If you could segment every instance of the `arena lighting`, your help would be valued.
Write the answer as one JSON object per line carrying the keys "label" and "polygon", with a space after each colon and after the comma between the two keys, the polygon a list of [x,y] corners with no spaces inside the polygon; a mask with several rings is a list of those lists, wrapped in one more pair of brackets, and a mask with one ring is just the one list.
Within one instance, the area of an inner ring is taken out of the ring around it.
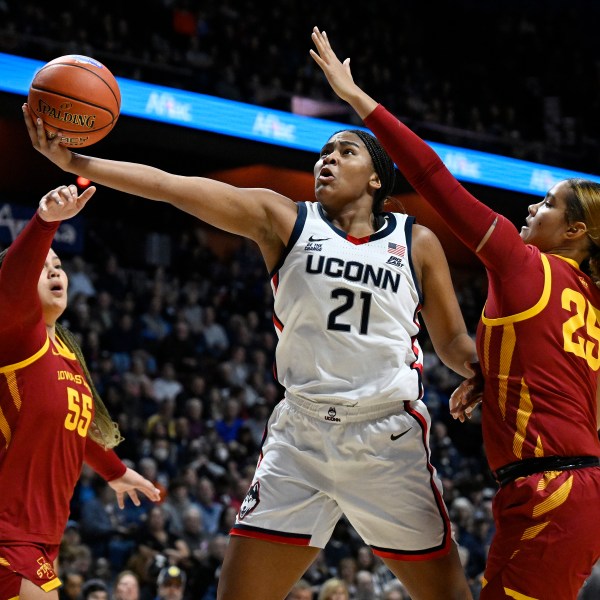
{"label": "arena lighting", "polygon": [[76,177],[76,183],[79,188],[83,190],[90,186],[92,182],[88,179],[81,176]]}
{"label": "arena lighting", "polygon": [[[121,115],[167,123],[311,152],[319,152],[323,144],[335,131],[348,128],[348,124],[304,116],[177,89],[117,77],[122,96]],[[571,177],[583,177],[600,183],[600,176],[438,143],[428,142],[455,176],[462,181],[541,196],[558,181]],[[29,85],[36,71],[43,66],[44,62],[8,54],[0,53],[0,91],[27,96]]]}

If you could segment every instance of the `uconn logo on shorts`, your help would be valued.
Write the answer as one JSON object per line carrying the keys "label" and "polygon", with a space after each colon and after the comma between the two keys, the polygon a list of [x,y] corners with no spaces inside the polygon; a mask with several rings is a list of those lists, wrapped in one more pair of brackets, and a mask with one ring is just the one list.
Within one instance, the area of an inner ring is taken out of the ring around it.
{"label": "uconn logo on shorts", "polygon": [[247,515],[253,511],[259,503],[260,501],[259,493],[260,489],[260,482],[256,481],[250,488],[245,497],[243,501],[239,510],[239,519],[241,520]]}
{"label": "uconn logo on shorts", "polygon": [[337,422],[341,422],[341,419],[337,417],[337,412],[335,407],[331,406],[330,406],[324,418],[326,421]]}

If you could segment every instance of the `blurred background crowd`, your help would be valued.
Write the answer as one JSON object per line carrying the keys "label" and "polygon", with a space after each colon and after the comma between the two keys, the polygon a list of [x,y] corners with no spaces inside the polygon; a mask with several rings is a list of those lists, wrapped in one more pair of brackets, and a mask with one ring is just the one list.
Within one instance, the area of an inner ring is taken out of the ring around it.
{"label": "blurred background crowd", "polygon": [[[69,307],[62,322],[78,335],[99,392],[125,437],[117,454],[162,489],[163,502],[118,510],[112,489],[85,468],[72,500],[71,515],[60,552],[63,600],[109,600],[213,600],[228,532],[251,481],[266,420],[283,393],[271,373],[276,338],[271,317],[272,293],[263,261],[253,244],[217,233],[188,218],[167,215],[161,233],[149,234],[144,225],[111,215],[111,219],[87,219],[85,251],[79,257],[62,256],[70,279]],[[78,0],[57,5],[26,0],[0,0],[0,51],[46,60],[68,53],[88,54],[110,66],[113,74],[301,113],[304,98],[322,100],[320,116],[356,122],[331,100],[331,94],[308,54],[312,25],[324,27],[342,54],[352,56],[353,73],[362,86],[426,138],[580,170],[598,171],[600,57],[594,43],[596,20],[581,15],[583,7],[599,17],[597,4],[583,0],[532,2],[485,3],[462,0],[433,7],[417,0],[363,5],[355,14],[333,2],[311,6],[296,2],[154,0],[121,2]],[[465,570],[477,599],[493,523],[490,506],[496,485],[486,465],[477,413],[463,425],[448,416],[448,397],[461,380],[439,362],[424,331],[426,403],[432,415],[432,461],[441,476]],[[327,600],[330,587],[343,586],[350,600],[410,600],[407,594],[344,519],[290,600]],[[465,319],[473,335],[486,292],[483,272],[453,265],[453,277]]]}
{"label": "blurred background crowd", "polygon": [[[354,75],[365,89],[427,139],[443,141],[578,170],[596,172],[600,148],[599,52],[595,43],[600,6],[595,0],[537,0],[426,2],[414,0],[386,3],[366,2],[353,12],[333,3],[309,5],[292,0],[271,3],[254,0],[139,0],[117,1],[69,0],[56,5],[30,0],[0,0],[0,51],[49,60],[63,54],[78,53],[92,56],[107,64],[116,75],[286,110],[295,110],[305,98],[332,100],[332,94],[308,54],[312,26],[327,30],[341,56],[351,56]],[[339,119],[339,107],[330,108]]]}

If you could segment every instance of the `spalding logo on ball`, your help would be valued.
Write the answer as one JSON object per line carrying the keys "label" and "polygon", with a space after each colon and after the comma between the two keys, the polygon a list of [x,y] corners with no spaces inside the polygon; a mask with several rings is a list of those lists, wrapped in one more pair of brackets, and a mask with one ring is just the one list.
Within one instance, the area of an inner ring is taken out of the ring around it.
{"label": "spalding logo on ball", "polygon": [[79,55],[66,55],[54,59],[43,66],[35,75],[30,85],[28,97],[28,105],[35,116],[43,120],[48,137],[55,137],[59,130],[62,135],[60,144],[69,147],[84,147],[96,143],[107,135],[115,125],[120,113],[121,99],[120,89],[115,78],[107,67],[93,58]]}

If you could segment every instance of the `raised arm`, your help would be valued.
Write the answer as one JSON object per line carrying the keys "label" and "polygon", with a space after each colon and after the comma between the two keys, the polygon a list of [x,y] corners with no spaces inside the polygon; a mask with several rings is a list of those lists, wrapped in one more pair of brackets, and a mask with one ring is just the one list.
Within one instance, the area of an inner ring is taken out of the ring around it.
{"label": "raised arm", "polygon": [[96,188],[92,186],[79,195],[75,185],[55,188],[43,196],[39,203],[39,208],[28,223],[7,250],[0,269],[0,366],[16,362],[30,356],[39,349],[46,337],[46,330],[38,288],[38,281],[56,232],[61,222],[78,214],[95,192]]}
{"label": "raised arm", "polygon": [[[326,34],[315,27],[311,35],[317,51],[310,50],[311,56],[323,71],[334,92],[351,106],[386,148],[398,168],[417,192],[440,214],[451,229],[469,248],[478,253],[487,267],[496,270],[511,272],[516,257],[509,255],[513,252],[524,254],[524,246],[515,227],[508,221],[472,196],[448,170],[432,148],[367,94],[354,82],[350,70],[350,59],[345,59],[343,63],[338,59],[330,44]],[[495,236],[493,246],[489,244],[492,232],[501,224],[502,234]]]}
{"label": "raised arm", "polygon": [[269,268],[274,265],[290,236],[296,217],[296,205],[292,200],[271,190],[256,188],[238,188],[225,183],[201,177],[190,177],[175,175],[147,165],[96,158],[75,153],[60,145],[60,134],[51,140],[47,139],[41,118],[35,119],[25,103],[23,110],[26,127],[34,148],[63,170],[85,177],[96,183],[127,193],[152,200],[166,202],[220,229],[252,239],[258,244]]}

